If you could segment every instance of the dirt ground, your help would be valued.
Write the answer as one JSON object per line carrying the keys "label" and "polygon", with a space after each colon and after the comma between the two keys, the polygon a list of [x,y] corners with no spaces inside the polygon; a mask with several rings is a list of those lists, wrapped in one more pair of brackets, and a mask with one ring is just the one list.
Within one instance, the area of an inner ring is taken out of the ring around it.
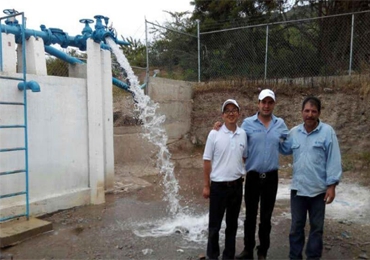
{"label": "dirt ground", "polygon": [[[61,211],[42,218],[53,223],[53,231],[38,236],[2,250],[2,257],[11,256],[15,259],[188,259],[198,259],[205,254],[206,233],[203,226],[197,241],[187,238],[188,231],[185,226],[186,219],[180,221],[174,229],[165,236],[151,237],[140,237],[134,233],[142,223],[154,229],[159,220],[171,222],[168,210],[168,203],[163,200],[163,191],[162,176],[157,175],[143,177],[141,181],[131,181],[135,185],[117,186],[114,192],[106,195],[106,203],[101,205],[79,207]],[[335,219],[327,218],[325,225],[323,259],[367,259],[370,254],[370,224],[366,221],[356,222],[350,219]],[[208,209],[208,200],[202,199],[202,160],[200,151],[187,152],[175,153],[172,157],[175,164],[175,174],[180,186],[179,192],[181,205],[191,209],[194,220],[206,217]],[[267,259],[287,259],[288,253],[288,235],[290,222],[289,215],[289,199],[277,199],[276,206],[273,217],[273,226],[271,236],[271,246]],[[243,247],[242,223],[244,214],[244,206],[240,216],[240,224],[237,239],[237,252],[241,251]],[[290,172],[289,167],[283,167],[280,173],[280,187],[290,181]],[[346,172],[343,181],[353,183],[353,177],[358,173]],[[121,171],[121,175],[117,176],[117,182],[124,180],[125,173]],[[287,158],[283,165],[289,165],[289,159]],[[224,242],[220,239],[221,249]]]}
{"label": "dirt ground", "polygon": [[[192,127],[189,139],[198,148],[190,149],[179,149],[172,151],[172,159],[175,164],[175,175],[179,185],[179,204],[189,212],[186,216],[171,216],[168,210],[168,202],[164,200],[163,176],[153,175],[135,179],[118,165],[116,167],[116,182],[115,191],[106,195],[106,204],[86,206],[57,212],[42,218],[53,223],[54,230],[2,250],[0,258],[29,259],[198,259],[205,254],[206,244],[206,224],[209,201],[202,198],[203,179],[201,149],[211,125],[219,118],[219,106],[226,97],[236,98],[243,109],[242,118],[255,113],[257,90],[243,91],[237,89],[227,90],[220,95],[220,91],[199,93],[194,96]],[[368,114],[370,102],[357,94],[328,92],[319,94],[324,102],[322,118],[336,129],[342,150],[344,171],[342,183],[338,190],[337,198],[342,194],[354,200],[341,199],[341,203],[328,207],[325,225],[323,259],[370,259],[370,205],[368,193],[359,197],[357,192],[361,190],[368,191],[370,187],[369,168],[369,157],[370,138]],[[289,156],[281,159],[279,191],[284,196],[278,197],[272,220],[271,247],[268,253],[268,259],[288,259],[288,238],[290,219],[289,199],[285,188],[289,186],[291,170]],[[284,118],[289,128],[300,122],[299,109],[302,98],[307,92],[283,93],[278,91],[278,104],[275,114]],[[123,109],[127,104],[119,102],[126,100],[121,98],[115,105],[115,114],[119,119],[114,126],[138,124],[129,112],[132,104]],[[240,217],[236,252],[243,250],[243,233],[244,205]],[[354,205],[362,209],[354,210],[347,205]],[[365,163],[357,163],[360,158],[365,159]],[[223,242],[221,236],[220,243],[222,249]],[[143,235],[142,230],[150,232]]]}

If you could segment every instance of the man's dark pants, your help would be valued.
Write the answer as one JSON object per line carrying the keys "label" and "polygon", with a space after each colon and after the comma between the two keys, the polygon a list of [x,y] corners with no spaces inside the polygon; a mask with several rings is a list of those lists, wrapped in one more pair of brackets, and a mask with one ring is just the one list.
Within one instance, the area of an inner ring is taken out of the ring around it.
{"label": "man's dark pants", "polygon": [[248,172],[246,177],[244,199],[245,199],[246,215],[244,226],[244,250],[248,252],[252,257],[254,248],[256,243],[255,238],[257,216],[259,202],[260,204],[260,221],[258,233],[260,243],[257,254],[266,257],[270,244],[271,219],[275,203],[278,186],[278,171],[277,170],[265,173],[260,173],[253,171]]}
{"label": "man's dark pants", "polygon": [[220,254],[219,239],[219,233],[225,211],[226,211],[225,247],[222,255],[222,259],[234,259],[235,253],[236,236],[238,225],[238,219],[242,200],[243,188],[243,179],[241,178],[232,183],[220,182],[211,182],[210,192],[209,223],[209,229],[207,251],[208,258],[213,259],[217,259]]}
{"label": "man's dark pants", "polygon": [[323,246],[323,235],[325,212],[325,200],[324,202],[325,193],[313,197],[297,196],[297,190],[291,190],[291,211],[292,219],[289,237],[290,245],[289,259],[302,259],[302,253],[305,242],[305,234],[304,230],[308,213],[310,226],[310,230],[306,248],[306,253],[307,259],[320,259],[322,254]]}

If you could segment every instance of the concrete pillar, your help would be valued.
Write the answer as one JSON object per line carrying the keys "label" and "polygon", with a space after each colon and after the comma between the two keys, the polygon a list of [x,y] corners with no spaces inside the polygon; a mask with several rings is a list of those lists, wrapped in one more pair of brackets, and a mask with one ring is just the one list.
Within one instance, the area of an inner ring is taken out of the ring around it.
{"label": "concrete pillar", "polygon": [[104,131],[103,116],[103,94],[101,60],[102,62],[100,44],[95,43],[92,39],[87,39],[87,54],[88,58],[87,63],[87,97],[88,119],[89,158],[89,182],[91,198],[91,204],[100,204],[105,202],[105,192],[104,188],[105,184],[104,175],[105,162],[104,153],[104,140],[103,135]]}
{"label": "concrete pillar", "polygon": [[[43,76],[47,76],[47,69],[45,59],[45,54],[44,43],[42,39],[31,36],[26,42],[26,64],[27,74],[33,74]],[[21,44],[18,44],[17,54],[18,60],[18,67],[17,71],[22,74],[22,67],[23,63],[22,56],[23,53]]]}
{"label": "concrete pillar", "polygon": [[112,191],[114,188],[114,157],[113,118],[113,107],[112,78],[111,55],[110,51],[102,50],[102,62],[101,60],[102,68],[102,85],[101,83],[103,94],[103,114],[104,148],[104,153],[105,161],[104,159],[105,177],[105,191]]}
{"label": "concrete pillar", "polygon": [[1,55],[3,69],[1,70],[4,72],[11,73],[15,73],[16,71],[16,53],[15,42],[15,38],[13,34],[10,34],[2,33],[2,50],[0,50],[0,57]]}

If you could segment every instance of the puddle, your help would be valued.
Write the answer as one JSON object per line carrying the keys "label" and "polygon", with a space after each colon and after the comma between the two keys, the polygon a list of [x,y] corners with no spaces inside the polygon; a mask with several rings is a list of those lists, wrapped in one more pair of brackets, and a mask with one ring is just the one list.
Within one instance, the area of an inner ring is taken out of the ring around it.
{"label": "puddle", "polygon": [[[334,201],[326,207],[326,217],[328,218],[340,220],[349,220],[352,222],[363,223],[368,222],[367,220],[370,215],[370,191],[366,188],[362,186],[356,184],[350,183],[342,183],[337,186],[336,191],[336,197]],[[277,196],[277,200],[290,200],[290,185],[286,180],[282,180],[279,184],[279,187]],[[290,214],[283,214],[285,215],[290,218]]]}

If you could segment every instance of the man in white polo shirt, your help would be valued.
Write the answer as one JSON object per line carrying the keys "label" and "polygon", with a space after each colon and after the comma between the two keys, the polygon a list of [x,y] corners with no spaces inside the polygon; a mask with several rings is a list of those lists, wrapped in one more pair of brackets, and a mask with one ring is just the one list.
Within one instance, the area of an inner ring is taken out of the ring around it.
{"label": "man in white polo shirt", "polygon": [[219,131],[211,130],[208,136],[203,156],[204,164],[204,179],[203,198],[210,199],[209,208],[209,217],[208,236],[207,255],[208,259],[218,259],[220,254],[219,239],[219,232],[225,212],[226,212],[225,247],[222,255],[222,259],[234,259],[235,255],[235,243],[238,224],[238,219],[242,200],[243,190],[243,177],[245,173],[244,163],[247,156],[247,137],[245,131],[237,126],[237,124],[240,114],[240,109],[238,103],[232,99],[228,99],[223,104],[221,108],[222,116],[224,123]]}

